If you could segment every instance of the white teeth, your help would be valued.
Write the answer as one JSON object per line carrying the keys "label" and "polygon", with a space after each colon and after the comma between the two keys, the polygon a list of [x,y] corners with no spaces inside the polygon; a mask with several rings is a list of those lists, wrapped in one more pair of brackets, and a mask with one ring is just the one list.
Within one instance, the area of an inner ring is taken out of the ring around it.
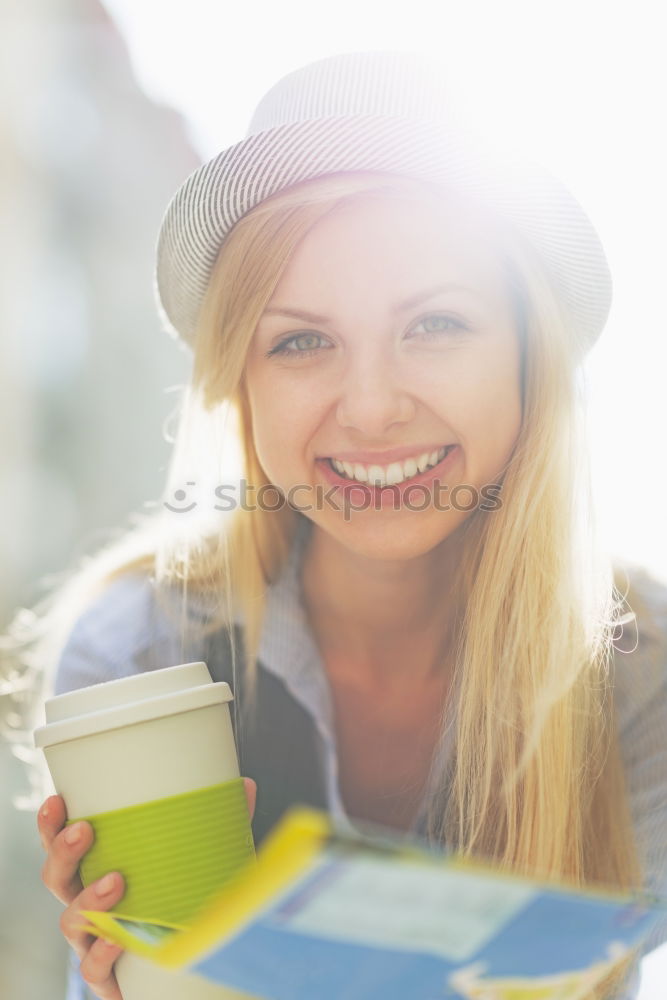
{"label": "white teeth", "polygon": [[397,462],[389,465],[386,471],[386,482],[388,485],[400,483],[405,477],[404,471],[401,463]]}
{"label": "white teeth", "polygon": [[366,468],[358,462],[354,464],[331,459],[332,465],[341,476],[378,486],[394,485],[412,477],[439,463],[445,455],[447,448],[443,447],[430,453],[424,453],[416,458],[409,458],[402,462],[391,463],[385,468],[378,465],[372,465]]}
{"label": "white teeth", "polygon": [[403,464],[403,468],[405,477],[409,478],[416,475],[418,470],[417,461],[411,458],[406,460]]}
{"label": "white teeth", "polygon": [[368,481],[373,484],[381,486],[386,485],[385,472],[379,465],[373,465],[368,468]]}

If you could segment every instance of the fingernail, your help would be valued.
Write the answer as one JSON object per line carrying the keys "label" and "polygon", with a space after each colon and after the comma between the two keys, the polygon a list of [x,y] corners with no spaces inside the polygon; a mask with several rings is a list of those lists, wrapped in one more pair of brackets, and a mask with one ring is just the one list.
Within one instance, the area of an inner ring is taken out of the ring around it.
{"label": "fingernail", "polygon": [[83,832],[83,828],[81,824],[77,823],[67,828],[64,837],[66,842],[70,845],[74,845],[81,840]]}
{"label": "fingernail", "polygon": [[109,894],[114,889],[115,881],[113,874],[108,874],[96,885],[95,889],[97,896],[103,896]]}
{"label": "fingernail", "polygon": [[49,811],[49,807],[47,803],[45,803],[42,807],[40,813],[40,814],[42,818],[47,818],[48,816]]}

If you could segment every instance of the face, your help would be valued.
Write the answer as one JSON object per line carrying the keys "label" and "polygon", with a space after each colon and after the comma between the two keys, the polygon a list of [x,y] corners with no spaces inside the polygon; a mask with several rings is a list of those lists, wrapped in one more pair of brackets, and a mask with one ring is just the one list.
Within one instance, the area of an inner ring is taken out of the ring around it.
{"label": "face", "polygon": [[[489,228],[473,221],[453,205],[382,200],[347,206],[321,220],[299,244],[254,333],[244,373],[257,453],[268,479],[280,488],[327,536],[355,552],[377,559],[403,559],[425,554],[450,538],[470,515],[471,490],[454,488],[466,483],[480,493],[483,486],[497,483],[512,453],[521,424],[520,353],[513,304]],[[442,448],[454,445],[443,459]]]}

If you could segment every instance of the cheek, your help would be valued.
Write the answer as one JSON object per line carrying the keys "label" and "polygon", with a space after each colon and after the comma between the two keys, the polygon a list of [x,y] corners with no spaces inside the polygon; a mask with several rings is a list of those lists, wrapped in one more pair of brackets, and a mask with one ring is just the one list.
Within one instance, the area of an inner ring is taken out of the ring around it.
{"label": "cheek", "polygon": [[513,373],[508,372],[506,379],[490,378],[481,386],[474,421],[474,435],[477,453],[483,466],[486,476],[492,476],[501,471],[509,459],[516,444],[522,421],[522,411],[519,379],[513,377]]}
{"label": "cheek", "polygon": [[304,457],[307,453],[309,434],[309,428],[300,417],[300,408],[279,399],[275,393],[270,394],[257,405],[257,399],[251,407],[255,450],[268,481],[286,490],[296,481],[304,478]]}
{"label": "cheek", "polygon": [[440,414],[464,445],[469,473],[488,475],[503,467],[515,444],[521,426],[522,416],[519,360],[514,351],[503,349],[486,350],[480,355],[471,355],[462,359],[455,372],[453,366],[439,379],[431,379],[428,392],[432,407]]}
{"label": "cheek", "polygon": [[269,481],[275,482],[274,473],[274,457],[280,454],[279,444],[281,433],[281,423],[276,405],[275,394],[270,391],[264,380],[256,376],[251,370],[247,374],[246,384],[248,403],[252,425],[252,437],[255,451],[258,459]]}

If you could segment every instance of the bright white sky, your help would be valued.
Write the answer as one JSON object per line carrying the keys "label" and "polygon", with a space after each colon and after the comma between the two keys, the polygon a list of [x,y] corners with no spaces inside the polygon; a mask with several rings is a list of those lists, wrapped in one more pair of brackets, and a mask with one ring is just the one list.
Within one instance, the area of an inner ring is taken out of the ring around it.
{"label": "bright white sky", "polygon": [[187,0],[105,0],[127,39],[139,81],[154,99],[178,107],[189,119],[192,136],[204,159],[242,138],[257,101],[279,77],[303,64],[336,52],[373,49],[417,49],[446,72],[458,99],[507,142],[520,144],[561,178],[585,206],[603,240],[615,280],[615,298],[609,324],[586,364],[591,402],[590,434],[603,532],[613,550],[643,564],[667,581],[667,538],[661,501],[667,482],[662,446],[667,426],[665,291],[667,286],[665,105],[667,75],[661,5],[653,0],[455,0],[400,0],[338,0],[329,4],[316,0]]}

